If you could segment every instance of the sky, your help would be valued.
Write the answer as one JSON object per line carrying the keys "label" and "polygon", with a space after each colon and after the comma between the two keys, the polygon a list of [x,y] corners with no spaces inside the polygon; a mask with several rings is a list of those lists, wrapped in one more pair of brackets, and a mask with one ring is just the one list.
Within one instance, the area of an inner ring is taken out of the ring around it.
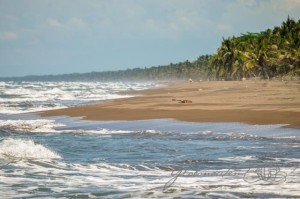
{"label": "sky", "polygon": [[300,0],[0,0],[0,77],[5,77],[31,75],[60,74],[83,72],[118,70],[139,67],[143,68],[188,60],[192,61],[201,55],[214,53],[220,45],[223,37],[238,36],[242,33],[251,32],[258,32],[280,25],[282,21],[286,20],[288,15],[296,20],[300,20]]}

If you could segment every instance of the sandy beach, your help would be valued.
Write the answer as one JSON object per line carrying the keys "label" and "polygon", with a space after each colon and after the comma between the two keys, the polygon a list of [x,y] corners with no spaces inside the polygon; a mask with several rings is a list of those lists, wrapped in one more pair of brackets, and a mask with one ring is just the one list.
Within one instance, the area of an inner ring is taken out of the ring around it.
{"label": "sandy beach", "polygon": [[207,81],[187,83],[178,83],[170,86],[140,91],[133,91],[128,93],[138,95],[136,97],[111,100],[98,104],[47,111],[39,113],[42,116],[58,116],[62,115],[76,117],[81,117],[85,120],[97,120],[101,121],[116,120],[141,120],[150,119],[173,118],[177,120],[195,122],[240,122],[252,124],[287,124],[291,127],[300,128],[300,81],[258,81],[250,80],[248,81]]}

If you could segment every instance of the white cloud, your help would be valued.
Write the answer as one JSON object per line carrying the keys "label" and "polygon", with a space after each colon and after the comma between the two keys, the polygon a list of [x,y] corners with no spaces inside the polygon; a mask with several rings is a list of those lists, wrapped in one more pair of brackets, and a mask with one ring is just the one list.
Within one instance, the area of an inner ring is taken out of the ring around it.
{"label": "white cloud", "polygon": [[61,31],[66,33],[67,32],[74,32],[83,31],[87,31],[90,29],[89,24],[82,19],[77,17],[71,17],[65,20],[60,20],[52,18],[47,18],[46,22],[47,26],[45,27],[52,29]]}
{"label": "white cloud", "polygon": [[258,1],[256,0],[237,0],[238,3],[249,7],[257,6],[258,5]]}
{"label": "white cloud", "polygon": [[283,1],[283,0],[237,0],[233,1],[228,1],[228,2],[222,11],[222,15],[216,22],[216,27],[210,27],[216,30],[224,31],[224,33],[219,36],[230,36],[234,35],[237,36],[242,33],[251,32],[259,32],[264,30],[268,28],[272,28],[277,25],[281,25],[279,24],[286,19],[288,15],[293,16],[299,15],[300,14],[294,15],[294,11],[287,11],[286,3],[293,3],[298,4],[296,1],[290,0]]}
{"label": "white cloud", "polygon": [[50,18],[49,17],[46,21],[48,27],[53,28],[60,28],[64,26],[56,19]]}
{"label": "white cloud", "polygon": [[18,38],[18,35],[14,32],[0,32],[0,40],[10,41],[15,40],[19,39]]}
{"label": "white cloud", "polygon": [[281,0],[277,1],[278,7],[280,7],[289,11],[294,10],[298,10],[299,12],[300,6],[300,0],[290,0],[280,1]]}
{"label": "white cloud", "polygon": [[71,29],[71,30],[73,29],[85,31],[89,30],[89,24],[82,19],[81,18],[73,17],[69,19],[66,23],[67,28]]}

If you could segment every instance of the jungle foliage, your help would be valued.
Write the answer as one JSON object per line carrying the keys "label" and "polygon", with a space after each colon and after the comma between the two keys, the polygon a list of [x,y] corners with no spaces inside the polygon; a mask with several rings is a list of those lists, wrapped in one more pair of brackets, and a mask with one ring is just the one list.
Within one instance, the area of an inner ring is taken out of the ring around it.
{"label": "jungle foliage", "polygon": [[238,37],[223,38],[221,46],[211,58],[209,67],[211,72],[216,79],[237,79],[253,77],[259,77],[267,79],[274,77],[279,77],[285,75],[300,76],[300,19],[298,22],[288,17],[286,21],[282,23],[280,27],[275,27],[259,33],[248,33]]}

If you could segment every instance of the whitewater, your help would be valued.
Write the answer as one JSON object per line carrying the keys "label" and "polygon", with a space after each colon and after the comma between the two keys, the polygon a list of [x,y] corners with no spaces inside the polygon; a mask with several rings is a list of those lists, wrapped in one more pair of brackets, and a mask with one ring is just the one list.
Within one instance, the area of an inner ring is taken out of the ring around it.
{"label": "whitewater", "polygon": [[42,118],[34,112],[84,105],[94,103],[103,103],[105,100],[135,96],[120,94],[121,91],[140,90],[161,86],[161,83],[120,82],[0,82],[0,198],[173,198],[177,197],[184,198],[300,198],[300,154],[300,129],[287,127],[283,125],[251,125],[239,123],[200,123],[182,122],[171,119],[128,121],[84,121],[79,118],[72,118],[63,116]]}

